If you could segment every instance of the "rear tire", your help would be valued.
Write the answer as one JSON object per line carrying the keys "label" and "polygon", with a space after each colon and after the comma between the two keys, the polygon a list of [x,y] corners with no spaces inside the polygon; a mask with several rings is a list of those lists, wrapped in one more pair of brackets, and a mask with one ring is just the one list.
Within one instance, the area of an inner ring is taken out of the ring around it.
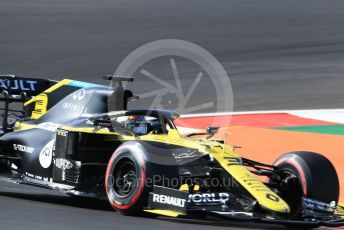
{"label": "rear tire", "polygon": [[284,182],[286,182],[281,195],[289,204],[291,209],[291,215],[295,217],[299,216],[302,207],[301,200],[302,196],[328,203],[335,201],[337,204],[339,197],[339,180],[335,169],[331,162],[325,157],[317,153],[303,151],[301,152],[292,152],[284,154],[275,161],[274,165],[284,172],[290,175]]}

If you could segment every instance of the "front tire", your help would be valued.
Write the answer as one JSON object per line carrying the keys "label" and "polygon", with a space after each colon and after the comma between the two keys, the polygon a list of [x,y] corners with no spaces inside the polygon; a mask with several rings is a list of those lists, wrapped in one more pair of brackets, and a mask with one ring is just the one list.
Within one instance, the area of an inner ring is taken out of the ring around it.
{"label": "front tire", "polygon": [[328,203],[335,201],[337,204],[339,197],[339,183],[338,176],[334,167],[330,161],[325,157],[317,153],[304,151],[300,152],[292,152],[284,154],[275,161],[274,165],[276,166],[288,176],[284,180],[284,184],[281,195],[289,204],[291,208],[291,213],[293,217],[299,216],[302,208],[301,197],[306,197]]}
{"label": "front tire", "polygon": [[108,163],[105,179],[105,188],[108,199],[113,208],[119,212],[126,215],[140,215],[144,214],[143,210],[148,206],[149,193],[153,191],[153,186],[162,186],[176,189],[180,187],[180,183],[178,175],[178,170],[173,153],[169,146],[163,145],[159,143],[140,141],[129,141],[126,142],[116,149]]}

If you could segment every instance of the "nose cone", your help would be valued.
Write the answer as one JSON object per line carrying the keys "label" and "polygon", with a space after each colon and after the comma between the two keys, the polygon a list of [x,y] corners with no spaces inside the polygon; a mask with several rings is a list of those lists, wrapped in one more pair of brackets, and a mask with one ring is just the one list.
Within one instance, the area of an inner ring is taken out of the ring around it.
{"label": "nose cone", "polygon": [[[275,198],[279,198],[271,202],[263,199],[260,200],[259,203],[263,209],[268,210],[279,213],[284,214],[289,214],[290,212],[290,208],[288,204],[285,201],[278,197]],[[266,201],[268,202],[263,202]]]}

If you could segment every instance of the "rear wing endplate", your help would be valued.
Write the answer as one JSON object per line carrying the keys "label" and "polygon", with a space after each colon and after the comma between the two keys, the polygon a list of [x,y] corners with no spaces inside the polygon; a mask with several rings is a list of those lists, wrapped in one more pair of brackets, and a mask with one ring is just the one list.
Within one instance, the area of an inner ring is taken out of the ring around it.
{"label": "rear wing endplate", "polygon": [[9,105],[12,103],[23,103],[44,91],[57,83],[57,81],[47,80],[49,79],[24,78],[13,75],[0,75],[0,102],[4,102],[2,107],[0,107],[0,111],[2,119],[2,131],[6,133],[7,132],[11,131],[11,125],[9,121],[9,115],[18,114],[15,116],[20,117],[24,116],[24,111],[17,108],[12,110]]}

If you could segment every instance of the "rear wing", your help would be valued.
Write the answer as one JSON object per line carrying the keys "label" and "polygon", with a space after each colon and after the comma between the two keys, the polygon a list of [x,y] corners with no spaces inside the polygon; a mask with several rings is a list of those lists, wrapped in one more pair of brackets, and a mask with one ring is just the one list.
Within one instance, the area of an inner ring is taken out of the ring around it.
{"label": "rear wing", "polygon": [[13,75],[0,75],[0,93],[3,93],[14,96],[24,95],[28,98],[35,96],[57,83],[57,81],[54,81],[46,79],[24,78]]}
{"label": "rear wing", "polygon": [[23,109],[17,108],[23,105],[18,105],[13,108],[9,108],[11,103],[17,103],[21,104],[44,91],[57,83],[58,82],[46,79],[24,78],[13,75],[0,75],[0,102],[3,102],[3,107],[0,107],[0,111],[2,119],[2,128],[3,132],[8,132],[10,128],[9,116],[12,115],[19,117],[23,117]]}

